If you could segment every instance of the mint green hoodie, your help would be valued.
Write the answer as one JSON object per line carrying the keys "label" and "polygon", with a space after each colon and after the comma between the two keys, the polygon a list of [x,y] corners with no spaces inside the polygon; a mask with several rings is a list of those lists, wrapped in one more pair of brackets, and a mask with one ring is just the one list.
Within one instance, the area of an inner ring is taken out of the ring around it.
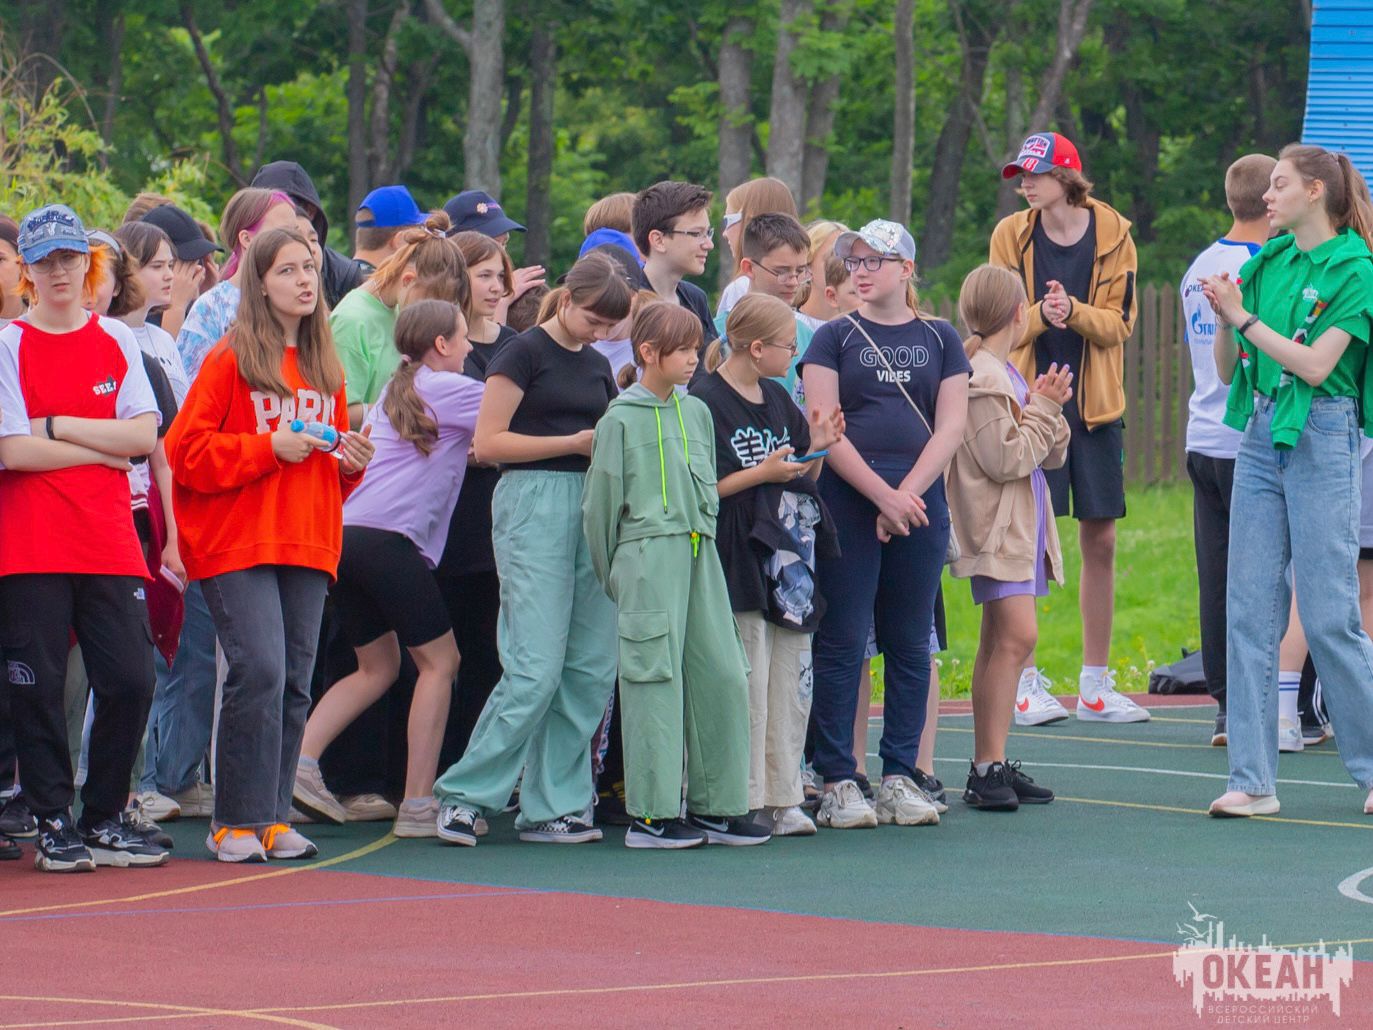
{"label": "mint green hoodie", "polygon": [[719,504],[715,458],[714,423],[708,407],[697,398],[674,393],[666,402],[637,382],[615,399],[596,426],[592,458],[583,494],[583,526],[595,572],[602,583],[608,583],[611,562],[620,544],[645,538],[692,534],[695,547],[702,536],[713,540]]}

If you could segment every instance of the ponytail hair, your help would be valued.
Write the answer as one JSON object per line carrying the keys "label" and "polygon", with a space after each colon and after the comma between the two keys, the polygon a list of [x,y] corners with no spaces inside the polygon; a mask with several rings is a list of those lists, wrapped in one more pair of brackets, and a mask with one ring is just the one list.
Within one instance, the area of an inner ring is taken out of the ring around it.
{"label": "ponytail hair", "polygon": [[433,347],[436,337],[450,338],[460,334],[462,313],[456,304],[443,300],[428,299],[405,305],[398,316],[393,341],[400,356],[400,363],[388,383],[382,403],[384,413],[399,437],[409,441],[427,458],[438,440],[438,425],[429,408],[418,394],[415,384],[416,376],[425,356]]}
{"label": "ponytail hair", "polygon": [[554,319],[565,297],[572,305],[586,310],[598,317],[619,322],[631,313],[636,291],[617,262],[602,252],[593,250],[578,260],[564,278],[563,283],[545,295],[539,309],[538,324]]}
{"label": "ponytail hair", "polygon": [[621,390],[625,389],[635,381],[644,361],[642,347],[647,344],[660,359],[680,350],[699,348],[701,341],[701,324],[697,316],[688,309],[676,303],[658,299],[639,306],[633,317],[630,338],[634,363],[623,368],[616,380]]}
{"label": "ponytail hair", "polygon": [[917,319],[928,319],[935,316],[924,310],[921,306],[917,288],[915,284],[915,272],[906,284],[906,305]]}
{"label": "ponytail hair", "polygon": [[968,274],[963,281],[958,300],[959,316],[969,333],[964,342],[965,352],[970,359],[980,348],[985,338],[1003,330],[1013,322],[1017,307],[1028,301],[1021,277],[1007,268],[983,264]]}
{"label": "ponytail hair", "polygon": [[1279,159],[1290,162],[1305,182],[1320,180],[1324,185],[1324,208],[1335,229],[1351,228],[1373,250],[1373,206],[1366,181],[1344,153],[1335,153],[1314,145],[1290,144],[1279,153]]}
{"label": "ponytail hair", "polygon": [[727,357],[726,350],[745,350],[756,339],[770,344],[795,331],[795,313],[787,304],[776,297],[759,293],[749,293],[740,298],[727,316],[724,339],[714,341],[707,350],[705,360],[706,370],[714,372]]}
{"label": "ponytail hair", "polygon": [[425,297],[450,301],[465,309],[470,302],[470,285],[461,246],[451,235],[451,220],[443,210],[429,212],[423,225],[408,228],[397,234],[398,246],[377,268],[369,280],[369,288],[378,293],[391,290],[398,286],[407,269],[413,268],[416,276],[415,285]]}

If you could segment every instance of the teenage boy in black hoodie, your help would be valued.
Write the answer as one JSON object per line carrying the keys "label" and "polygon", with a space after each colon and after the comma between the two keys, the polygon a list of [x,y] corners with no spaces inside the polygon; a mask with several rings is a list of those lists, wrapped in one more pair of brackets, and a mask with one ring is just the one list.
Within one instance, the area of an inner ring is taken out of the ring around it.
{"label": "teenage boy in black hoodie", "polygon": [[360,267],[350,258],[326,246],[329,226],[317,191],[310,177],[298,163],[291,161],[276,161],[263,166],[254,177],[251,186],[279,190],[291,197],[313,223],[323,250],[322,284],[326,300],[330,308],[335,307],[344,295],[365,281]]}

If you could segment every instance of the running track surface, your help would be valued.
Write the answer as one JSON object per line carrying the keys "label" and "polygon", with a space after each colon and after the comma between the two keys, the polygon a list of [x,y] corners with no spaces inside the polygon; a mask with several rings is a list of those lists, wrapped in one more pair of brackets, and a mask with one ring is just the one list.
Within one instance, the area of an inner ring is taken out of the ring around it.
{"label": "running track surface", "polygon": [[[1072,722],[1014,734],[1012,756],[1061,795],[1054,805],[1003,816],[969,811],[955,797],[970,745],[967,704],[949,703],[942,714],[937,771],[951,788],[951,810],[940,827],[834,833],[747,849],[712,848],[677,854],[629,852],[611,827],[603,844],[562,848],[519,844],[505,816],[477,849],[450,849],[429,841],[393,841],[383,824],[312,828],[323,862],[234,868],[203,860],[203,821],[174,823],[178,859],[166,868],[58,878],[36,874],[28,861],[0,865],[0,930],[7,971],[0,1025],[401,1027],[406,1026],[998,1026],[1216,1025],[1216,1015],[1194,1016],[1189,992],[1173,981],[1172,956],[1192,910],[1217,914],[1241,941],[1287,944],[1353,939],[1356,960],[1372,953],[1373,879],[1348,887],[1350,876],[1373,865],[1373,819],[1364,819],[1331,743],[1282,761],[1278,820],[1219,823],[1197,814],[1224,786],[1224,752],[1204,746],[1212,709],[1154,701],[1153,723],[1109,728]],[[1373,1018],[1373,966],[1358,961],[1338,1025],[1369,1025]],[[1337,1025],[1327,1003],[1300,1017],[1306,1026]]]}

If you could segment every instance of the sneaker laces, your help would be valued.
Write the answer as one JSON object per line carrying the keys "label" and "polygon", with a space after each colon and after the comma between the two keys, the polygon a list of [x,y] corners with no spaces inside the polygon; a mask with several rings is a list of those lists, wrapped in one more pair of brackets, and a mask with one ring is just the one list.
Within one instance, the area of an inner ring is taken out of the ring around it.
{"label": "sneaker laces", "polygon": [[1009,781],[1013,782],[1017,779],[1033,784],[1035,781],[1021,770],[1021,760],[1005,763]]}
{"label": "sneaker laces", "polygon": [[867,804],[857,783],[852,780],[845,780],[827,794],[833,799],[834,807],[849,807],[853,805]]}

